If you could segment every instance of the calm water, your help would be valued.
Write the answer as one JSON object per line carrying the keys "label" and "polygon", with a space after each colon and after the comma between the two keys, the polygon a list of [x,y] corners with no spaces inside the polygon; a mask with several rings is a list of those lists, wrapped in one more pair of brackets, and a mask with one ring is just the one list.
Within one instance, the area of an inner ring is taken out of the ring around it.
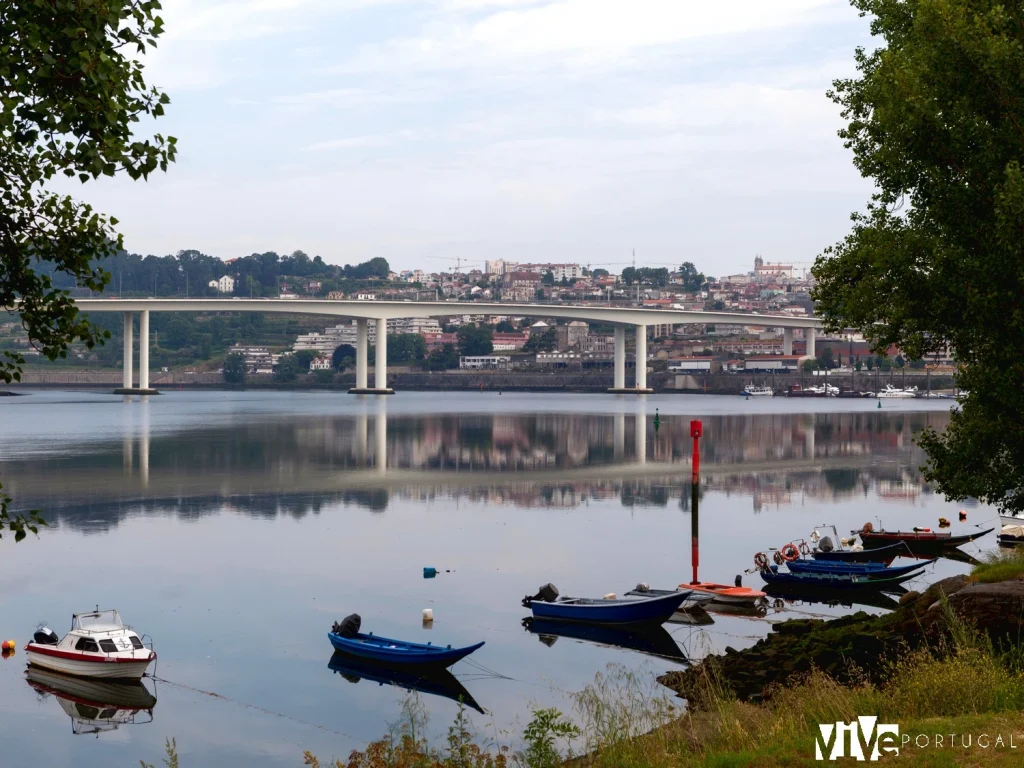
{"label": "calm water", "polygon": [[[678,662],[605,645],[533,635],[522,628],[520,598],[550,580],[566,594],[621,593],[641,580],[666,588],[690,578],[690,418],[702,417],[701,577],[726,582],[751,565],[752,553],[807,535],[814,524],[833,523],[843,532],[880,518],[889,528],[931,524],[960,510],[932,493],[917,471],[924,458],[911,439],[920,429],[948,423],[948,402],[786,400],[713,397],[407,393],[376,399],[334,394],[171,392],[146,402],[88,393],[37,392],[0,401],[0,479],[18,509],[42,508],[51,526],[22,544],[1,540],[0,635],[23,643],[42,620],[63,634],[73,611],[115,606],[130,624],[154,637],[159,655],[153,723],[125,724],[98,735],[73,734],[74,700],[39,693],[26,682],[23,651],[0,665],[0,736],[4,766],[129,766],[158,758],[165,737],[176,737],[185,766],[300,766],[302,749],[338,758],[384,734],[400,714],[405,691],[331,671],[330,624],[351,612],[361,613],[364,631],[424,641],[488,645],[451,670],[487,714],[470,713],[477,729],[497,739],[525,723],[532,705],[572,708],[570,698],[611,662],[660,673]],[[708,626],[669,625],[654,641],[696,659],[713,648],[752,644],[776,621],[795,615],[842,613],[846,607],[790,603],[760,619],[717,614]],[[443,734],[457,707],[450,699],[423,694],[432,733]],[[927,570],[919,584],[969,567],[946,561]],[[970,507],[967,528],[995,515],[986,508]],[[435,610],[433,629],[420,626],[424,607]],[[423,580],[424,565],[440,569],[437,579]]]}

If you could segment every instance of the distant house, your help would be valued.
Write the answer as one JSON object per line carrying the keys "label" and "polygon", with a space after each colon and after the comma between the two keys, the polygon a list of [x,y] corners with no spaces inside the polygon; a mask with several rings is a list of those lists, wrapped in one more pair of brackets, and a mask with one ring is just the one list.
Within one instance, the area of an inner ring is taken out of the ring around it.
{"label": "distant house", "polygon": [[462,369],[481,370],[492,369],[490,370],[505,369],[510,368],[511,356],[489,355],[484,356],[461,356],[459,367]]}
{"label": "distant house", "polygon": [[310,366],[310,371],[331,370],[332,366],[330,359],[324,356],[318,356],[311,361]]}
{"label": "distant house", "polygon": [[225,275],[217,280],[213,280],[208,283],[209,287],[214,288],[220,293],[229,294],[234,292],[235,282],[234,278],[228,275]]}

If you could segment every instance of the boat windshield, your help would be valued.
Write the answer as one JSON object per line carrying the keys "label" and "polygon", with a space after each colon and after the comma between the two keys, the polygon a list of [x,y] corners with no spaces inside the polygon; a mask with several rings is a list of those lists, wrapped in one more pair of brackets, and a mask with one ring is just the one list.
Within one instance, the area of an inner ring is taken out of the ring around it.
{"label": "boat windshield", "polygon": [[116,610],[105,610],[73,615],[72,630],[78,630],[88,632],[106,632],[122,630],[124,627]]}

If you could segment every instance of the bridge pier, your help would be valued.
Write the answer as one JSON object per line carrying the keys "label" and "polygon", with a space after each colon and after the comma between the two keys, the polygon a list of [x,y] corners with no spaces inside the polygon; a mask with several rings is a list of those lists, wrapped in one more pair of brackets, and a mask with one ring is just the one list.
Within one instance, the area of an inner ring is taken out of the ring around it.
{"label": "bridge pier", "polygon": [[356,386],[349,390],[349,394],[374,394],[385,395],[394,394],[394,390],[387,387],[387,320],[379,317],[376,321],[376,328],[374,384],[374,388],[368,387],[368,319],[357,319],[356,380]]}
{"label": "bridge pier", "polygon": [[783,329],[783,355],[792,355],[793,341],[793,330],[790,326]]}
{"label": "bridge pier", "polygon": [[150,395],[159,394],[158,390],[150,388],[149,383],[149,310],[141,310],[140,315],[139,361],[140,368],[139,387],[134,387],[133,376],[134,370],[133,350],[134,344],[134,312],[123,312],[123,372],[122,387],[114,390],[114,394],[129,395]]}
{"label": "bridge pier", "polygon": [[804,331],[806,342],[806,346],[805,357],[816,358],[816,332],[814,328],[806,328]]}
{"label": "bridge pier", "polygon": [[652,389],[647,389],[646,378],[646,337],[647,325],[636,325],[636,362],[635,369],[636,387],[627,389],[625,381],[626,337],[626,326],[616,325],[614,333],[614,385],[608,392],[618,394],[638,394],[653,393]]}

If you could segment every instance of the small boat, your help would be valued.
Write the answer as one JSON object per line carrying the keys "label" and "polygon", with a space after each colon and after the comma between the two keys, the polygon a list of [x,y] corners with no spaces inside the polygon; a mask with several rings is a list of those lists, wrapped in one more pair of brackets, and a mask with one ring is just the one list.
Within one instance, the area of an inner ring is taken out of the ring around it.
{"label": "small boat", "polygon": [[[152,712],[157,702],[156,697],[139,681],[116,681],[93,678],[74,677],[38,667],[30,666],[26,671],[26,681],[39,695],[53,695],[71,720],[73,734],[96,734],[116,730],[120,725],[152,723]],[[138,720],[140,715],[148,716],[148,720]]]}
{"label": "small boat", "polygon": [[1016,524],[1014,525],[1006,525],[1002,526],[998,535],[998,544],[1001,546],[1019,546],[1024,545],[1024,525]]}
{"label": "small boat", "polygon": [[870,575],[860,574],[815,573],[811,572],[797,573],[780,571],[778,567],[773,565],[759,572],[767,584],[788,585],[803,585],[835,589],[865,589],[882,591],[891,586],[897,586],[902,582],[908,580],[917,574],[905,573],[899,576],[882,578],[875,578]]}
{"label": "small boat", "polygon": [[335,652],[327,665],[334,673],[341,674],[350,684],[365,680],[384,685],[391,685],[409,691],[414,691],[458,701],[482,714],[487,714],[462,684],[448,669],[441,667],[411,667],[405,664],[397,668],[375,663],[340,652]]}
{"label": "small boat", "polygon": [[130,627],[123,624],[116,610],[97,610],[91,612],[72,614],[72,628],[59,643],[56,635],[50,628],[42,627],[36,631],[32,641],[25,645],[29,664],[69,675],[98,678],[140,680],[157,655]]}
{"label": "small boat", "polygon": [[855,562],[866,563],[873,562],[885,565],[890,564],[896,557],[907,556],[911,554],[907,546],[902,543],[896,543],[869,549],[839,549],[827,550],[816,549],[812,551],[812,556],[816,561],[837,562]]}
{"label": "small boat", "polygon": [[[676,613],[693,611],[702,609],[714,599],[715,595],[691,591],[687,586],[682,590],[689,593]],[[640,597],[661,596],[671,594],[680,591],[679,587],[673,590],[653,589],[646,583],[638,583],[633,589],[623,593],[627,596]]]}
{"label": "small boat", "polygon": [[896,531],[874,530],[867,525],[859,531],[851,532],[859,536],[865,549],[873,549],[895,543],[904,544],[913,555],[941,554],[945,551],[975,540],[992,532],[993,528],[973,533],[954,536],[950,532],[934,531],[927,529],[916,529],[912,531]]}
{"label": "small boat", "polygon": [[667,594],[641,598],[589,598],[559,597],[557,589],[550,584],[543,586],[536,596],[523,598],[523,606],[531,608],[534,618],[541,618],[601,624],[661,624],[670,618],[680,607],[690,594],[688,588],[672,591]]}
{"label": "small boat", "polygon": [[799,559],[786,564],[789,571],[796,574],[807,573],[856,574],[863,575],[869,578],[889,578],[913,572],[929,565],[933,559],[905,566],[891,567],[879,562],[869,562],[863,563],[805,559]]}
{"label": "small boat", "polygon": [[430,665],[448,667],[477,650],[484,645],[484,641],[468,646],[454,649],[451,645],[437,646],[431,643],[421,644],[367,634],[358,633],[353,637],[345,637],[330,631],[327,636],[335,650],[354,656],[389,664]]}
{"label": "small boat", "polygon": [[1020,526],[1024,525],[1024,514],[1018,515],[1008,515],[1000,514],[999,517],[1001,527],[1010,526]]}
{"label": "small boat", "polygon": [[895,387],[888,383],[884,389],[879,391],[876,396],[881,399],[891,398],[902,399],[912,399],[918,396],[917,387],[911,387],[903,389]]}
{"label": "small boat", "polygon": [[621,648],[682,663],[689,663],[686,655],[673,638],[660,624],[636,625],[604,625],[528,617],[523,619],[523,625],[530,632],[539,636],[540,640],[549,647],[554,644],[556,638],[561,637],[605,646]]}
{"label": "small boat", "polygon": [[770,397],[774,396],[774,392],[772,388],[767,386],[758,386],[751,384],[745,387],[742,394],[746,396],[755,397]]}
{"label": "small boat", "polygon": [[752,605],[763,600],[766,596],[764,592],[747,587],[736,585],[728,585],[709,582],[701,582],[694,584],[679,584],[680,589],[689,589],[695,592],[711,596],[709,607],[717,604]]}

